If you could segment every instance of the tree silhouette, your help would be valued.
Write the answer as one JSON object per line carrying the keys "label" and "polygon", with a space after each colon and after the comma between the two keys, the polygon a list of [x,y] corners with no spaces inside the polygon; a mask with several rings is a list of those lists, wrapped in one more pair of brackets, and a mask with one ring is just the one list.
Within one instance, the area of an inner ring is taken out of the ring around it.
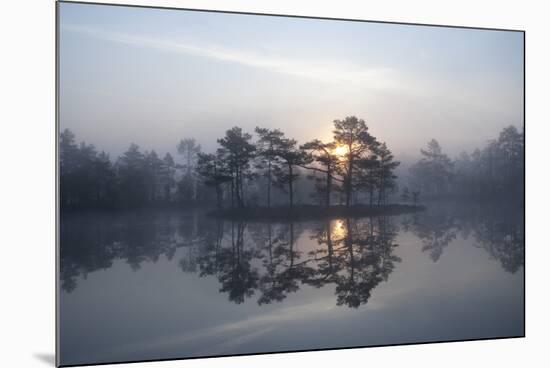
{"label": "tree silhouette", "polygon": [[409,191],[408,187],[405,186],[402,190],[402,193],[400,197],[403,202],[408,203],[411,199],[411,195]]}
{"label": "tree silhouette", "polygon": [[334,139],[337,145],[345,147],[346,151],[344,165],[342,165],[341,173],[343,177],[343,181],[345,196],[345,202],[346,206],[350,206],[352,202],[354,179],[354,174],[357,168],[358,161],[370,153],[373,143],[375,142],[375,138],[369,134],[365,121],[354,116],[350,116],[342,120],[334,120]]}
{"label": "tree silhouette", "polygon": [[519,197],[521,197],[524,189],[523,186],[523,173],[524,151],[523,134],[518,132],[514,126],[509,126],[500,133],[497,144],[498,144],[498,151],[500,158],[499,173],[501,177],[500,180],[502,184],[501,189],[502,193]]}
{"label": "tree silhouette", "polygon": [[75,136],[70,130],[66,129],[60,134],[59,141],[59,157],[60,179],[60,191],[61,207],[69,207],[74,205],[77,200],[76,198],[75,187],[78,154],[78,148],[75,142]]}
{"label": "tree silhouette", "polygon": [[449,189],[449,185],[452,175],[453,164],[447,155],[443,153],[442,149],[437,140],[433,139],[428,142],[426,149],[421,149],[422,159],[409,169],[418,184],[417,185],[425,194],[438,195],[446,194]]}
{"label": "tree silhouette", "polygon": [[367,156],[357,160],[356,184],[355,186],[358,191],[362,191],[367,193],[369,198],[369,203],[371,206],[375,204],[375,194],[381,183],[380,176],[380,160],[377,154],[375,153],[379,144],[378,142],[373,142],[372,147],[373,152]]}
{"label": "tree silhouette", "polygon": [[117,161],[117,167],[120,179],[121,195],[122,202],[125,206],[130,207],[143,206],[147,201],[148,196],[147,185],[147,179],[145,159],[144,155],[140,151],[138,145],[132,143],[128,149]]}
{"label": "tree silhouette", "polygon": [[145,152],[144,157],[144,163],[146,172],[145,174],[147,190],[148,191],[147,198],[148,203],[155,203],[160,195],[162,190],[162,187],[159,180],[161,176],[163,163],[154,150],[150,152]]}
{"label": "tree silhouette", "polygon": [[294,203],[294,184],[300,175],[297,171],[298,167],[306,165],[311,162],[312,158],[305,152],[298,148],[296,140],[283,137],[278,140],[277,150],[276,154],[281,160],[282,164],[276,168],[274,172],[277,179],[278,184],[288,192],[289,196],[289,207],[293,209]]}
{"label": "tree silhouette", "polygon": [[179,194],[181,199],[185,201],[193,201],[196,197],[196,187],[193,175],[198,156],[201,151],[201,147],[194,138],[181,139],[177,146],[178,153],[183,156],[184,162],[179,168],[183,169],[184,175],[179,184]]}
{"label": "tree silhouette", "polygon": [[378,176],[377,174],[378,182],[378,205],[386,205],[388,192],[394,190],[396,187],[394,170],[399,166],[400,162],[394,161],[394,157],[390,150],[389,150],[384,142],[380,145],[376,147],[376,153],[379,157],[378,164]]}
{"label": "tree silhouette", "polygon": [[414,191],[410,194],[412,194],[413,204],[415,206],[416,206],[419,200],[419,199],[421,192],[419,191]]}
{"label": "tree silhouette", "polygon": [[60,186],[61,191],[60,204],[62,208],[92,208],[108,206],[113,206],[116,200],[117,195],[116,180],[116,175],[108,154],[104,152],[98,153],[93,145],[88,145],[83,142],[79,145],[76,144],[74,134],[69,130],[65,129],[60,135],[59,144]]}
{"label": "tree silhouette", "polygon": [[524,169],[524,136],[513,126],[508,126],[501,131],[498,138],[489,141],[486,146],[481,149],[475,149],[470,153],[463,151],[452,161],[443,152],[436,140],[430,141],[427,149],[421,151],[423,158],[410,168],[412,186],[422,190],[427,197],[436,199],[446,196],[456,196],[494,201],[504,199],[513,204],[520,204],[523,200],[524,185],[523,181]]}
{"label": "tree silhouette", "polygon": [[[259,198],[265,194],[265,207],[270,208],[286,194],[291,209],[297,202],[306,205],[314,199],[320,205],[330,208],[334,197],[347,206],[368,201],[371,206],[384,206],[390,202],[397,190],[396,170],[399,164],[386,144],[378,141],[370,134],[364,121],[353,116],[334,121],[334,142],[324,142],[314,139],[299,146],[296,140],[288,138],[278,129],[256,128],[257,140],[237,126],[231,129],[218,142],[221,146],[207,156],[201,156],[200,145],[192,138],[182,140],[177,147],[184,160],[184,164],[176,164],[169,152],[162,156],[154,150],[142,152],[137,144],[131,144],[127,151],[113,161],[106,152],[99,152],[93,144],[77,143],[74,134],[68,130],[61,131],[59,139],[60,203],[62,209],[107,209],[168,206],[216,206],[220,209],[230,197],[232,207],[261,207]],[[456,197],[494,202],[504,200],[518,206],[523,202],[524,148],[524,134],[512,125],[503,129],[497,138],[488,142],[486,146],[471,152],[462,152],[454,161],[449,158],[435,139],[430,140],[426,148],[420,150],[422,158],[409,168],[410,179],[407,185],[413,204],[417,204],[421,190],[426,200]],[[306,177],[314,181],[299,180],[300,175],[309,169]],[[199,156],[203,160],[199,168]]]}
{"label": "tree silhouette", "polygon": [[323,143],[317,139],[306,143],[299,148],[311,154],[318,166],[319,167],[305,167],[307,168],[316,171],[322,172],[325,176],[324,185],[318,182],[320,191],[324,192],[324,203],[327,208],[331,205],[331,195],[333,188],[333,180],[341,181],[341,179],[335,177],[339,166],[341,162],[338,156],[334,153],[336,146],[335,142]]}
{"label": "tree silhouette", "polygon": [[170,153],[166,153],[162,161],[161,166],[159,172],[159,183],[162,193],[164,202],[167,203],[171,202],[172,198],[171,197],[172,190],[175,184],[175,177],[174,179],[176,165]]}
{"label": "tree silhouette", "polygon": [[245,205],[243,185],[244,181],[252,175],[250,171],[250,162],[254,156],[256,148],[250,142],[252,136],[247,133],[243,133],[242,129],[237,126],[227,131],[224,138],[218,139],[218,143],[222,146],[218,151],[218,155],[227,161],[229,171],[232,177],[232,182],[231,198],[235,197],[238,208],[243,208]]}
{"label": "tree silhouette", "polygon": [[223,207],[223,193],[222,184],[232,181],[232,177],[228,167],[219,153],[216,155],[210,154],[198,153],[197,171],[202,178],[207,186],[211,186],[215,188],[217,201],[216,201],[218,209]]}
{"label": "tree silhouette", "polygon": [[277,154],[281,140],[284,135],[279,129],[272,130],[256,127],[255,131],[259,137],[257,144],[257,153],[260,160],[258,166],[259,170],[264,170],[264,176],[266,179],[266,202],[267,208],[271,208],[271,193],[273,177],[273,172],[280,169],[279,163],[279,158]]}

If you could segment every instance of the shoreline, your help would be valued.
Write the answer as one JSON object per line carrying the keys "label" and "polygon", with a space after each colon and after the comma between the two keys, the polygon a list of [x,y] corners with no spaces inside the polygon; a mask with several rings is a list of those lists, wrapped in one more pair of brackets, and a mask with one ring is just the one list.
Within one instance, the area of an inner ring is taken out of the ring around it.
{"label": "shoreline", "polygon": [[348,207],[341,205],[328,207],[311,205],[296,206],[292,208],[286,207],[273,207],[269,208],[263,207],[237,208],[232,208],[220,209],[208,212],[206,216],[217,218],[231,220],[261,221],[284,220],[312,220],[342,218],[340,217],[352,218],[382,216],[391,216],[424,211],[427,207],[420,205],[413,205],[391,204],[384,206],[356,205]]}

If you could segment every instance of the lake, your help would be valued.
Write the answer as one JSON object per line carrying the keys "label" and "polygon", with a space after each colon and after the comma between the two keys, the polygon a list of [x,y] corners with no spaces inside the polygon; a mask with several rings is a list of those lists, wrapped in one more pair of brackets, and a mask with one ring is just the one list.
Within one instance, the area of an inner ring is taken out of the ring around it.
{"label": "lake", "polygon": [[427,203],[427,211],[406,215],[289,223],[233,222],[209,218],[204,211],[149,210],[112,213],[63,213],[60,224],[59,326],[61,365],[330,348],[517,336],[524,336],[524,226],[522,209],[475,204],[449,204]]}

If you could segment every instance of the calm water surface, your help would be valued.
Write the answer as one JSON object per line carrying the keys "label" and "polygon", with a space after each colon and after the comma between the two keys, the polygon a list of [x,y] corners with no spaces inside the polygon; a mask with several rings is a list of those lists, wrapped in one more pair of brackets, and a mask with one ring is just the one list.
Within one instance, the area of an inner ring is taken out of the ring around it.
{"label": "calm water surface", "polygon": [[426,212],[410,215],[293,223],[251,223],[220,221],[206,217],[202,211],[153,211],[116,214],[93,213],[65,214],[61,218],[60,313],[61,364],[74,364],[311,349],[512,336],[524,335],[523,247],[524,239],[522,210],[469,205],[453,206],[432,204]]}

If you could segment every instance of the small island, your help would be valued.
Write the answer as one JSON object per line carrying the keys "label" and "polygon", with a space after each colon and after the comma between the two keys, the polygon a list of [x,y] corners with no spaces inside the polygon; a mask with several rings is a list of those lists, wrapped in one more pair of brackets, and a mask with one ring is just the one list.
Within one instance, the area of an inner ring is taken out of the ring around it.
{"label": "small island", "polygon": [[395,204],[390,204],[385,206],[357,205],[351,206],[337,205],[328,207],[313,205],[307,205],[295,206],[292,208],[286,206],[266,208],[262,207],[228,208],[215,210],[208,213],[209,216],[222,219],[241,220],[251,222],[274,221],[301,221],[325,219],[346,218],[354,218],[387,215],[397,215],[422,211],[426,209],[426,206],[417,205]]}

